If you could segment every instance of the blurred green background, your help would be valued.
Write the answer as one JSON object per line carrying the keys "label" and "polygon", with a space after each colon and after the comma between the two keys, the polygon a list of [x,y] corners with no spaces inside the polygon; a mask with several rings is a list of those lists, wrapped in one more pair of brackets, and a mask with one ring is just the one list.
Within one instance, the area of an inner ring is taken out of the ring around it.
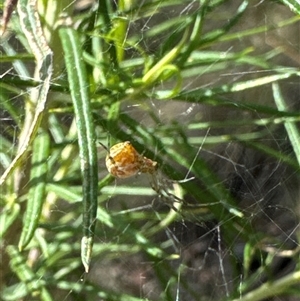
{"label": "blurred green background", "polygon": [[[295,1],[209,1],[205,0],[193,1],[35,1],[19,0],[1,37],[0,74],[0,169],[2,177],[0,183],[1,300],[116,300],[120,301],[143,300],[273,300],[295,301],[300,299],[299,223],[300,107],[300,5]],[[105,165],[106,150],[100,143],[108,147],[123,141],[130,141],[140,154],[159,163],[156,175],[142,174],[126,179],[116,179],[109,175]],[[0,1],[5,23],[6,16],[4,1]],[[88,244],[81,245],[82,236],[87,238]]]}

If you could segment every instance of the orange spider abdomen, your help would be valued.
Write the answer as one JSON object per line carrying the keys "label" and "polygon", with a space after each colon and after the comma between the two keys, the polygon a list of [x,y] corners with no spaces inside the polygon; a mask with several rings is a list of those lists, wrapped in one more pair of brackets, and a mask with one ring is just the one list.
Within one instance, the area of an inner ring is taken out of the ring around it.
{"label": "orange spider abdomen", "polygon": [[125,178],[133,176],[139,173],[154,173],[157,167],[157,162],[151,160],[139,154],[128,140],[125,142],[119,143],[111,147],[108,154],[106,158],[106,165],[109,172],[114,176],[118,178]]}

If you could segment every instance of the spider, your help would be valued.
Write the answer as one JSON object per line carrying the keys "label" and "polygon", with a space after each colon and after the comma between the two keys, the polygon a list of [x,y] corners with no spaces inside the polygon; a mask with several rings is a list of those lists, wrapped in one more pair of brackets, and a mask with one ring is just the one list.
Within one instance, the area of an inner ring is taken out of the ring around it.
{"label": "spider", "polygon": [[154,174],[157,169],[157,162],[147,158],[139,154],[132,145],[129,141],[116,144],[109,149],[106,159],[106,166],[110,174],[117,178],[127,178],[135,175],[139,173],[145,173]]}
{"label": "spider", "polygon": [[151,179],[151,186],[154,191],[173,209],[177,211],[173,204],[175,202],[182,202],[182,200],[169,192],[164,179],[163,180],[158,171],[158,163],[138,153],[129,140],[113,145],[108,151],[105,146],[101,144],[108,152],[106,159],[106,166],[110,174],[117,178],[128,178],[136,175],[140,173],[146,173],[150,175]]}

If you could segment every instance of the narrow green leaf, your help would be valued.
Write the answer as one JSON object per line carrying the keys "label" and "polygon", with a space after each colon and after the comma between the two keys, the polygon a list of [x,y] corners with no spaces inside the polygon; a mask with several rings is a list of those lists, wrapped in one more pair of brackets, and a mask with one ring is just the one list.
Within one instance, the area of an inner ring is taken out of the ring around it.
{"label": "narrow green leaf", "polygon": [[142,80],[146,85],[149,85],[155,82],[161,75],[166,65],[169,65],[179,56],[180,52],[185,44],[188,36],[188,32],[186,31],[178,45],[175,47],[163,57],[149,70],[146,73],[143,77]]}
{"label": "narrow green leaf", "polygon": [[39,222],[43,204],[45,199],[45,190],[48,170],[48,166],[47,161],[49,156],[50,148],[50,139],[49,135],[45,130],[41,130],[34,142],[33,148],[32,161],[32,166],[30,179],[30,183],[31,187],[29,191],[28,198],[26,213],[25,214],[24,225],[19,243],[19,249],[22,250],[26,247],[32,238],[37,227]]}
{"label": "narrow green leaf", "polygon": [[[284,125],[295,154],[295,155],[297,159],[299,167],[300,165],[300,134],[295,122],[289,121],[285,121]],[[281,93],[281,91],[278,83],[273,83],[272,87],[273,91],[274,100],[276,104],[279,111],[287,111],[288,107]]]}
{"label": "narrow green leaf", "polygon": [[[15,246],[10,245],[6,248],[8,255],[9,255],[11,259],[10,264],[12,269],[17,275],[22,282],[26,284],[26,290],[23,294],[28,293],[26,294],[30,293],[33,295],[41,294],[43,290],[45,290],[44,286],[45,282],[27,265],[26,260],[22,255],[17,249]],[[40,299],[43,300],[45,299]]]}
{"label": "narrow green leaf", "polygon": [[[35,80],[41,84],[39,86],[31,90],[31,98],[28,106],[30,110],[28,109],[25,124],[28,126],[24,126],[20,138],[20,144],[17,155],[3,174],[0,179],[0,186],[4,183],[6,179],[18,165],[20,165],[36,135],[41,122],[46,105],[47,97],[50,86],[50,81],[52,77],[52,73],[53,69],[52,64],[53,58],[53,54],[46,41],[38,14],[36,10],[36,1],[32,0],[23,0],[18,2],[18,13],[19,15],[21,28],[25,35],[32,52],[34,55],[36,62]],[[35,105],[35,111],[33,115],[31,115],[32,105]]]}
{"label": "narrow green leaf", "polygon": [[248,140],[249,141],[238,139],[235,138],[237,137],[232,137],[231,136],[232,140],[236,140],[245,145],[246,146],[250,147],[277,159],[277,160],[285,163],[289,165],[299,172],[299,166],[297,165],[297,161],[289,155],[284,154],[281,150],[277,150],[257,141],[253,142]]}
{"label": "narrow green leaf", "polygon": [[0,237],[3,237],[6,232],[18,216],[20,211],[20,205],[15,203],[13,204],[7,204],[3,209],[0,216]]}
{"label": "narrow green leaf", "polygon": [[282,4],[283,3],[290,8],[293,12],[299,14],[300,16],[300,4],[299,0],[281,0]]}
{"label": "narrow green leaf", "polygon": [[20,212],[20,205],[15,203],[13,204],[7,204],[2,210],[0,217],[0,237],[2,237],[12,224],[18,216]]}
{"label": "narrow green leaf", "polygon": [[91,112],[88,85],[89,87],[85,66],[83,62],[83,58],[80,40],[77,32],[73,28],[62,27],[59,31],[60,38],[62,43],[70,88],[76,119],[78,131],[78,140],[80,153],[81,167],[81,171],[83,179],[83,227],[84,235],[82,239],[82,243],[81,258],[86,272],[88,272],[91,259],[92,248],[94,239],[94,233],[96,222],[97,212],[98,178],[97,155],[95,141],[95,133],[94,124]]}
{"label": "narrow green leaf", "polygon": [[251,290],[251,291],[243,296],[241,296],[238,298],[231,301],[255,301],[264,300],[269,298],[273,296],[277,297],[281,295],[285,295],[287,288],[293,285],[299,285],[300,281],[300,271],[295,271],[275,281],[270,282],[266,282],[256,289]]}

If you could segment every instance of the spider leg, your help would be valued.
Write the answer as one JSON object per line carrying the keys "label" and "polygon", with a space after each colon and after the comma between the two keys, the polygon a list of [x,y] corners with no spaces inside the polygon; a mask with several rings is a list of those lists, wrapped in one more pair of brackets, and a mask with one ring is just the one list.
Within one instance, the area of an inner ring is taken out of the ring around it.
{"label": "spider leg", "polygon": [[161,176],[159,176],[158,172],[151,174],[151,179],[150,183],[151,187],[164,202],[174,210],[178,213],[178,211],[174,205],[175,202],[182,204],[187,202],[182,199],[173,194],[174,193],[169,192],[166,182]]}

